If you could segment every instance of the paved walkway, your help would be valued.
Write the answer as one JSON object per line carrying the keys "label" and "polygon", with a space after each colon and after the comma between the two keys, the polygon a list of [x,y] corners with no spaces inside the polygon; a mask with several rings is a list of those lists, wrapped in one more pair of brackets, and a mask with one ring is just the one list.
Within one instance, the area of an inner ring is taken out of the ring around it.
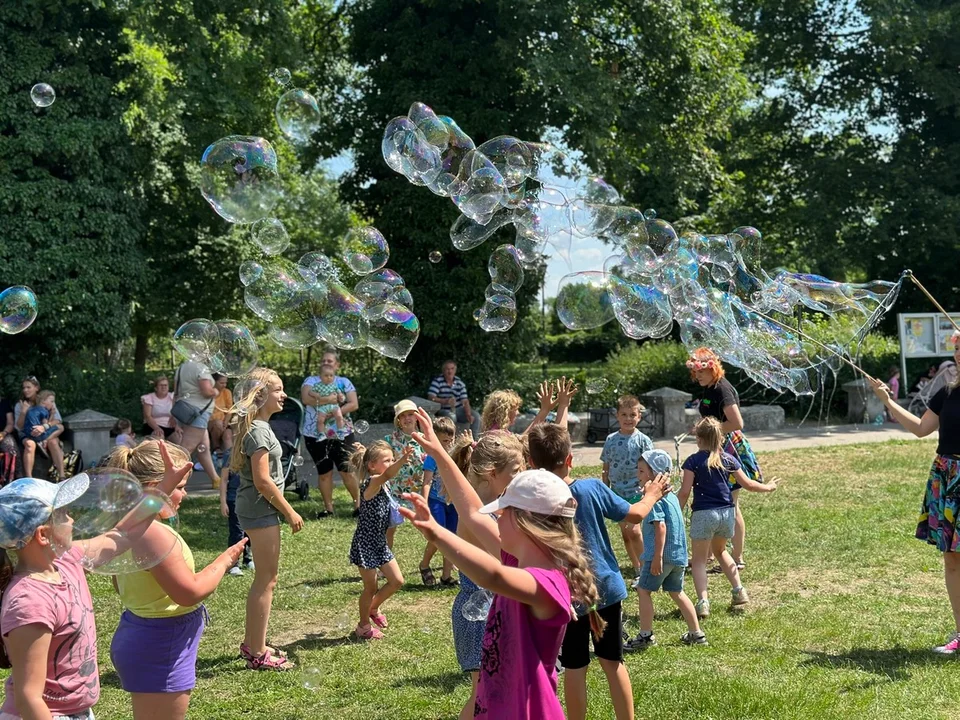
{"label": "paved walkway", "polygon": [[[897,424],[887,423],[882,426],[856,425],[817,426],[811,422],[800,426],[789,426],[773,432],[750,432],[747,436],[754,451],[759,453],[796,448],[882,442],[893,440],[918,440],[915,436]],[[574,465],[599,465],[602,442],[593,445],[578,442],[574,447]],[[680,445],[681,459],[696,451],[695,443],[692,437],[687,437]],[[654,442],[657,448],[668,451],[674,457],[675,445],[672,439],[662,439]],[[936,439],[936,432],[927,439]]]}

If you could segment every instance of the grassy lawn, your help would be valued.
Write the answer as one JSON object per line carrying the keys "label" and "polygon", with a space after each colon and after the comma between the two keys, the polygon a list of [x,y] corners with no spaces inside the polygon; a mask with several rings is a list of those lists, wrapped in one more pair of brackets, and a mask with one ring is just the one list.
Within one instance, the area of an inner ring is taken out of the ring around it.
{"label": "grassy lawn", "polygon": [[[956,693],[956,661],[934,657],[927,648],[944,640],[952,625],[937,552],[912,538],[917,508],[934,448],[933,443],[893,443],[762,454],[763,471],[786,478],[782,490],[772,496],[744,495],[748,540],[744,581],[754,600],[745,613],[727,613],[728,586],[723,576],[710,576],[714,614],[703,623],[711,647],[687,648],[678,641],[685,627],[667,596],[656,597],[658,646],[626,660],[632,678],[638,718],[838,718],[946,718]],[[384,641],[368,644],[351,641],[360,584],[357,572],[345,561],[353,530],[346,492],[340,489],[337,498],[338,519],[311,522],[295,538],[284,529],[282,566],[269,639],[285,647],[301,668],[286,674],[246,672],[236,655],[242,632],[244,597],[252,577],[227,577],[207,604],[213,621],[202,641],[190,718],[228,719],[262,714],[275,720],[310,718],[454,718],[468,695],[468,684],[459,671],[452,646],[450,612],[455,591],[422,588],[416,568],[423,542],[409,526],[398,533],[398,556],[409,583],[385,608],[392,624]],[[105,577],[91,577],[99,625],[102,698],[95,711],[105,719],[130,717],[129,699],[121,690],[109,659],[109,643],[121,609]],[[210,561],[226,542],[226,528],[212,499],[187,498],[182,513],[183,532],[201,564]],[[597,666],[590,675],[590,718],[613,717],[602,674]],[[636,603],[628,599],[629,631],[636,632]],[[315,679],[317,690],[304,687],[305,673]],[[311,500],[299,508],[305,516],[317,507]],[[579,475],[594,475],[599,468],[580,468]]]}

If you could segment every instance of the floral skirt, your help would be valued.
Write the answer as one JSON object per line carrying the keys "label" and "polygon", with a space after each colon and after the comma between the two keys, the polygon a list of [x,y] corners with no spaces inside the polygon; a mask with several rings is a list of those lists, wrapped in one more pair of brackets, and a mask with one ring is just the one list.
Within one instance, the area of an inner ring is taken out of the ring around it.
{"label": "floral skirt", "polygon": [[[755,454],[749,442],[741,431],[737,430],[728,434],[724,446],[724,451],[733,456],[738,458],[747,477],[756,482],[763,483],[763,477]],[[741,485],[731,480],[733,490],[741,489]]]}
{"label": "floral skirt", "polygon": [[956,520],[960,506],[960,458],[949,456],[937,455],[934,460],[924,495],[916,532],[917,538],[937,547],[940,552],[958,552],[960,537],[956,530]]}

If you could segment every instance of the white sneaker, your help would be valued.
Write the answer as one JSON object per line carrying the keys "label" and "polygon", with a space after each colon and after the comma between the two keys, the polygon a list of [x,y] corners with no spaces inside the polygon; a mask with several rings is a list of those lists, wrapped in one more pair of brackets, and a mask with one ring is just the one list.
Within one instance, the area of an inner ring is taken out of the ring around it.
{"label": "white sneaker", "polygon": [[234,576],[243,576],[244,574],[243,570],[238,565],[234,565],[229,569],[228,574]]}
{"label": "white sneaker", "polygon": [[245,569],[252,571],[256,570],[255,569],[255,565],[253,560],[250,560],[244,564]]}
{"label": "white sneaker", "polygon": [[709,617],[710,613],[710,602],[706,597],[697,601],[695,605],[696,614],[698,618],[704,618]]}

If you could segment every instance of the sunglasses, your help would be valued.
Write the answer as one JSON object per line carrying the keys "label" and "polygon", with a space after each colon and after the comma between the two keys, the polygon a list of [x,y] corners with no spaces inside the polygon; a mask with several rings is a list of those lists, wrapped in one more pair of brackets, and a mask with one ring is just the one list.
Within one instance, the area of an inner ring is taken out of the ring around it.
{"label": "sunglasses", "polygon": [[39,382],[36,376],[30,375],[29,375],[24,378],[23,382],[31,382],[31,383],[39,385]]}

